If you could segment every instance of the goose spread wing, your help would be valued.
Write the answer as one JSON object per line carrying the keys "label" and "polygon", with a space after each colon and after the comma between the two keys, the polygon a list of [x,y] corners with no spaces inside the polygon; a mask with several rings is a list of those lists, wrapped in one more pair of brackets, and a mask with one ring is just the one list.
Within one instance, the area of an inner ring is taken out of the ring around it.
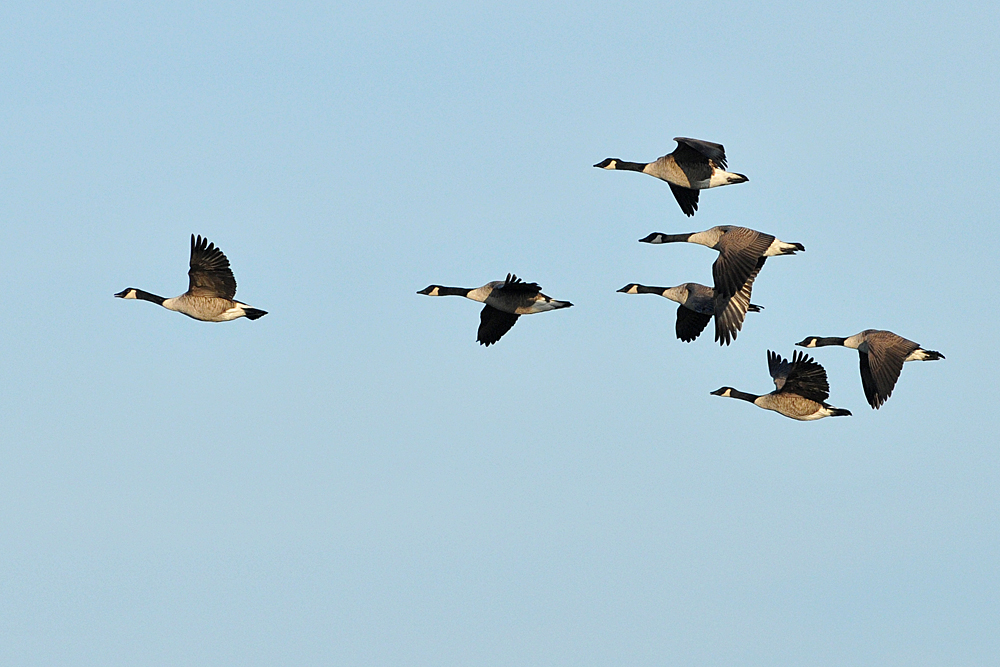
{"label": "goose spread wing", "polygon": [[189,275],[189,285],[188,294],[195,296],[221,297],[227,299],[231,299],[235,296],[237,285],[228,260],[223,252],[205,238],[192,234]]}
{"label": "goose spread wing", "polygon": [[868,353],[859,350],[861,375],[864,392],[869,403],[874,409],[878,409],[889,398],[900,375],[905,359],[914,351],[919,348],[919,344],[888,332],[873,332],[866,337]]}
{"label": "goose spread wing", "polygon": [[766,259],[761,256],[756,266],[739,291],[728,299],[715,296],[715,341],[729,345],[731,340],[735,340],[749,309],[753,283]]}
{"label": "goose spread wing", "polygon": [[504,284],[494,289],[513,294],[536,294],[541,291],[541,287],[536,283],[531,283],[525,282],[509,272]]}
{"label": "goose spread wing", "polygon": [[679,145],[672,154],[678,163],[691,162],[699,162],[703,163],[711,159],[719,168],[726,169],[727,165],[724,148],[721,144],[683,137],[678,137],[674,139]]}
{"label": "goose spread wing", "polygon": [[715,248],[721,253],[713,265],[714,288],[718,297],[727,298],[731,297],[739,291],[754,272],[761,269],[765,260],[763,254],[774,240],[773,236],[742,227],[732,227],[719,238]]}
{"label": "goose spread wing", "polygon": [[675,198],[682,210],[682,212],[688,216],[692,216],[698,208],[699,190],[686,188],[672,183],[668,183]]}
{"label": "goose spread wing", "polygon": [[793,355],[791,363],[772,351],[768,351],[768,359],[769,371],[774,381],[777,393],[791,393],[822,403],[829,397],[829,387],[825,369],[812,358],[802,352],[796,351]]}
{"label": "goose spread wing", "polygon": [[677,338],[684,342],[690,342],[695,340],[703,331],[711,319],[711,315],[696,312],[680,304],[677,309],[676,332]]}
{"label": "goose spread wing", "polygon": [[488,346],[497,342],[505,334],[509,331],[516,322],[520,315],[501,311],[489,305],[485,305],[480,315],[481,321],[479,326],[477,339],[480,344]]}

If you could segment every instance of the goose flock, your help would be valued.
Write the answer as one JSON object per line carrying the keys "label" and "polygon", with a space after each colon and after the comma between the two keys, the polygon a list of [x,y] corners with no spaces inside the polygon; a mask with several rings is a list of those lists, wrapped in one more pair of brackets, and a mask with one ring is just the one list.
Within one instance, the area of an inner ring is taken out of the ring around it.
{"label": "goose flock", "polygon": [[[741,331],[746,314],[760,312],[764,307],[750,303],[753,284],[767,258],[806,251],[801,243],[785,243],[770,234],[739,226],[723,225],[699,232],[672,234],[653,232],[639,241],[648,244],[695,243],[719,251],[712,267],[713,287],[690,282],[672,287],[659,287],[630,283],[617,291],[626,294],[657,294],[677,303],[676,337],[683,342],[694,342],[714,318],[716,343],[728,347]],[[131,287],[113,295],[118,298],[146,300],[201,321],[222,322],[244,317],[254,321],[268,313],[235,300],[236,282],[226,255],[205,238],[191,234],[188,290],[178,297],[166,298]],[[724,147],[720,144],[678,136],[676,150],[652,162],[643,163],[607,158],[593,166],[601,169],[637,171],[666,181],[683,213],[692,217],[698,209],[700,190],[749,181],[746,175],[728,172]],[[851,411],[828,404],[829,384],[825,368],[803,352],[795,350],[790,361],[768,349],[768,368],[776,390],[760,396],[725,386],[710,394],[742,400],[802,422],[833,416],[851,416]],[[840,346],[858,350],[863,391],[870,406],[877,410],[889,399],[906,361],[932,361],[946,358],[940,352],[923,349],[920,345],[890,331],[868,329],[847,338],[810,336],[795,345],[807,348]],[[509,272],[505,280],[492,281],[475,288],[451,287],[432,284],[417,293],[429,296],[460,296],[483,304],[476,341],[486,347],[497,343],[514,325],[520,316],[572,307],[572,302],[556,300],[542,293],[540,284],[524,281]]]}

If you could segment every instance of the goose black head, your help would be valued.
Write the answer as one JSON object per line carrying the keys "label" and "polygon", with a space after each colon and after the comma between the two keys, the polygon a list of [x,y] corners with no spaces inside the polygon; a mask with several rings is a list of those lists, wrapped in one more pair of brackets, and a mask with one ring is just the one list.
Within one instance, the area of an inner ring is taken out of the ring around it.
{"label": "goose black head", "polygon": [[431,285],[417,292],[419,294],[433,296],[439,296],[439,293],[443,286],[437,285]]}
{"label": "goose black head", "polygon": [[136,288],[128,288],[118,293],[114,294],[114,297],[128,299],[136,299]]}
{"label": "goose black head", "polygon": [[818,337],[808,337],[794,345],[808,348],[812,348],[817,347]]}
{"label": "goose black head", "polygon": [[612,170],[617,169],[617,165],[620,160],[617,158],[606,158],[606,159],[592,166],[599,168],[608,169]]}
{"label": "goose black head", "polygon": [[734,388],[725,386],[712,392],[711,391],[711,395],[721,396],[725,397],[729,397]]}
{"label": "goose black head", "polygon": [[637,294],[639,285],[634,283],[631,283],[616,291],[622,293]]}

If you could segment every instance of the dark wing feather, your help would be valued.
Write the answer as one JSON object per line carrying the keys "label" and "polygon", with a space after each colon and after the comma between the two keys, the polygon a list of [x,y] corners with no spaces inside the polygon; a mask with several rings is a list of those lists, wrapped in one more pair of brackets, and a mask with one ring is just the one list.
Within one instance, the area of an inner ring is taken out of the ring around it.
{"label": "dark wing feather", "polygon": [[796,351],[793,355],[792,362],[783,386],[780,390],[783,393],[791,393],[822,403],[829,397],[829,385],[825,369],[811,357],[800,351]]}
{"label": "dark wing feather", "polygon": [[721,253],[713,265],[714,287],[717,297],[730,298],[741,290],[751,275],[762,268],[765,260],[763,254],[774,240],[773,236],[742,227],[734,227],[725,233],[719,240],[715,248]]}
{"label": "dark wing feather", "polygon": [[[868,401],[876,410],[889,398],[900,375],[905,359],[914,351],[919,348],[918,344],[896,335],[880,336],[877,334],[867,337],[869,352],[866,356],[862,352],[862,379]],[[867,359],[868,373],[874,390],[871,394],[865,382],[865,357]]]}
{"label": "dark wing feather", "polygon": [[715,340],[721,344],[729,345],[731,340],[735,340],[744,320],[745,316],[749,309],[753,283],[766,259],[761,256],[756,266],[739,292],[727,299],[714,296],[715,314]]}
{"label": "dark wing feather", "polygon": [[487,346],[495,343],[505,334],[509,331],[516,322],[520,315],[518,315],[501,311],[487,304],[481,312],[481,322],[478,331],[478,335],[477,339],[480,344]]}
{"label": "dark wing feather", "polygon": [[687,162],[704,162],[709,159],[723,169],[727,169],[727,163],[723,145],[695,139],[680,137],[673,139],[678,142],[678,146],[673,153],[674,158],[678,163]]}
{"label": "dark wing feather", "polygon": [[518,278],[514,275],[509,273],[503,285],[494,289],[501,290],[508,293],[515,294],[536,294],[540,292],[542,288],[536,283],[527,283]]}
{"label": "dark wing feather", "polygon": [[690,342],[695,340],[703,331],[711,319],[712,315],[700,313],[691,310],[681,304],[677,309],[676,332],[677,338],[684,342]]}
{"label": "dark wing feather", "polygon": [[868,353],[859,350],[860,366],[860,371],[862,382],[864,392],[867,400],[873,409],[877,409],[883,404],[888,396],[880,397],[878,391],[876,384],[871,372]]}
{"label": "dark wing feather", "polygon": [[675,198],[684,213],[688,216],[693,216],[698,207],[699,194],[699,190],[686,188],[672,183],[668,183]]}
{"label": "dark wing feather", "polygon": [[767,350],[767,356],[769,373],[773,380],[777,391],[781,391],[785,384],[791,365],[779,355],[773,351]]}
{"label": "dark wing feather", "polygon": [[227,299],[233,299],[236,293],[237,285],[228,260],[221,250],[204,238],[192,234],[189,275],[189,285],[188,294],[195,296],[221,297]]}

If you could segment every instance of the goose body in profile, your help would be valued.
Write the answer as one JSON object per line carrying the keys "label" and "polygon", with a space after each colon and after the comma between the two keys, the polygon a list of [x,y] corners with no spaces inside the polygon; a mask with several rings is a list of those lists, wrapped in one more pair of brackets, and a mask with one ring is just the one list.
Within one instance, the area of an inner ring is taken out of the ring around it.
{"label": "goose body in profile", "polygon": [[791,363],[770,350],[767,352],[769,372],[774,382],[776,389],[769,394],[757,395],[746,393],[727,386],[710,393],[714,395],[739,399],[750,402],[762,408],[775,411],[787,417],[802,421],[810,421],[832,416],[850,416],[851,412],[845,409],[835,408],[825,402],[829,395],[829,387],[826,373],[824,368],[803,352],[794,352]]}
{"label": "goose body in profile", "polygon": [[268,313],[234,300],[237,287],[229,262],[223,252],[205,238],[192,234],[189,267],[189,288],[184,294],[173,298],[165,298],[134,288],[127,288],[113,296],[120,298],[146,300],[201,321],[222,322],[244,317],[255,320]]}
{"label": "goose body in profile", "polygon": [[[692,342],[699,336],[713,316],[723,321],[722,329],[735,339],[737,331],[741,329],[745,312],[759,312],[763,307],[749,303],[753,277],[745,283],[744,288],[729,300],[726,310],[720,314],[715,313],[714,289],[694,282],[668,288],[631,283],[617,291],[628,294],[657,294],[678,303],[675,331],[678,339],[684,342]],[[717,330],[716,341],[723,342]]]}
{"label": "goose body in profile", "polygon": [[918,344],[889,331],[869,329],[852,336],[844,338],[832,337],[808,337],[795,345],[810,348],[835,345],[858,350],[860,359],[860,371],[864,392],[869,403],[873,409],[877,409],[888,400],[900,375],[904,363],[910,361],[932,361],[946,358],[940,352],[922,349]]}
{"label": "goose body in profile", "polygon": [[698,210],[699,190],[749,181],[745,175],[726,171],[727,163],[723,145],[690,138],[676,137],[677,147],[673,152],[649,163],[628,162],[617,158],[607,158],[593,167],[611,170],[627,170],[645,173],[667,182],[683,212],[690,217]]}
{"label": "goose body in profile", "polygon": [[[750,292],[754,280],[768,257],[793,254],[806,249],[799,243],[786,243],[777,239],[772,235],[743,227],[719,226],[700,232],[680,234],[652,233],[639,241],[654,244],[681,242],[700,244],[718,251],[720,255],[713,264],[714,312],[727,314],[722,318],[716,318],[716,341],[728,345],[740,328],[749,304]],[[735,297],[745,291],[745,299]],[[731,306],[740,310],[730,311]]]}
{"label": "goose body in profile", "polygon": [[526,283],[512,274],[508,274],[504,281],[492,281],[479,288],[462,288],[431,285],[417,293],[430,296],[460,296],[486,304],[481,312],[477,339],[480,344],[487,346],[495,343],[511,329],[521,315],[537,313],[573,306],[571,302],[555,300],[541,293],[541,287],[536,283]]}

